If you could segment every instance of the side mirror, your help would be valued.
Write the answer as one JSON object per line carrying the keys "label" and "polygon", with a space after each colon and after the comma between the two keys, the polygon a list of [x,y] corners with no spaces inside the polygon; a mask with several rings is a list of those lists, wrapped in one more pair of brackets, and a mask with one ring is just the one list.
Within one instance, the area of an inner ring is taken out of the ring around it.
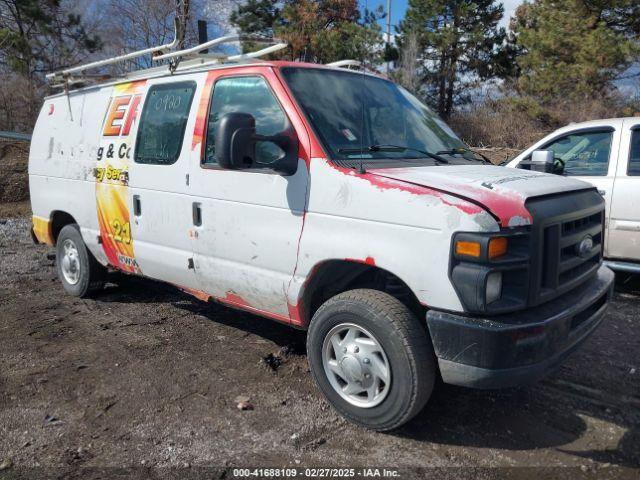
{"label": "side mirror", "polygon": [[554,173],[554,152],[550,150],[536,150],[532,152],[530,160],[520,162],[519,167],[533,171],[545,172],[546,173]]}
{"label": "side mirror", "polygon": [[[283,175],[292,175],[297,171],[298,161],[298,141],[293,131],[287,131],[277,135],[270,136],[256,135],[255,119],[251,114],[236,112],[226,114],[220,120],[216,131],[215,150],[218,163],[222,168],[234,170],[256,168],[269,168]],[[268,164],[260,162],[256,154],[256,146],[257,142],[272,142],[282,150],[283,154]]]}
{"label": "side mirror", "polygon": [[240,169],[251,168],[255,161],[255,142],[252,140],[256,133],[255,126],[255,120],[252,115],[244,113],[230,113],[224,115],[220,120],[216,129],[215,146],[216,157],[219,165],[223,168],[228,169]]}
{"label": "side mirror", "polygon": [[531,158],[531,162],[542,165],[553,164],[554,162],[554,152],[549,150],[535,150],[532,154]]}

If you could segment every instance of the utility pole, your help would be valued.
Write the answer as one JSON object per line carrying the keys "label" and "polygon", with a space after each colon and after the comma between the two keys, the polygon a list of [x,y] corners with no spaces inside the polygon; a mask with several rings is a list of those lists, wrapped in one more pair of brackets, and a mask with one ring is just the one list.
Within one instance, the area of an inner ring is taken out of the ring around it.
{"label": "utility pole", "polygon": [[[391,40],[391,0],[387,0],[387,48],[390,48]],[[388,61],[386,67],[386,72],[388,76],[390,69],[390,63],[392,63]]]}

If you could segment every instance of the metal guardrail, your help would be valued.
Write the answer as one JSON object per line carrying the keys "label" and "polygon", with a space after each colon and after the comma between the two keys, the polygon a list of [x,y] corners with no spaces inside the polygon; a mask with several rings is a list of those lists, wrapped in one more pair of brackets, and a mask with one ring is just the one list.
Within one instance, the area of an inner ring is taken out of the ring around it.
{"label": "metal guardrail", "polygon": [[25,134],[13,132],[4,131],[0,131],[0,139],[4,139],[15,140],[30,142],[32,137],[30,134]]}

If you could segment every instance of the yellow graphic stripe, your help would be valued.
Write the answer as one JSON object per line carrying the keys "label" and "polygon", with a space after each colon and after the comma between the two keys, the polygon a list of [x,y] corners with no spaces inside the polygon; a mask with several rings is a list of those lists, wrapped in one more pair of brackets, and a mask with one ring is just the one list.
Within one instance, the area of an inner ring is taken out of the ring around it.
{"label": "yellow graphic stripe", "polygon": [[104,250],[111,264],[129,272],[137,272],[137,267],[134,258],[133,242],[131,236],[130,218],[127,203],[128,187],[123,185],[96,184],[99,226]]}
{"label": "yellow graphic stripe", "polygon": [[33,231],[38,241],[38,242],[49,245],[54,245],[54,241],[51,222],[48,219],[36,216],[32,216]]}
{"label": "yellow graphic stripe", "polygon": [[[97,169],[102,169],[106,172],[113,171],[121,172],[117,177],[108,176],[96,178],[96,192],[97,214],[102,245],[104,251],[110,264],[122,270],[133,273],[141,273],[135,258],[128,205],[129,190],[128,185],[128,172],[129,160],[125,158],[118,158],[114,155],[111,159],[108,155],[102,161],[98,160]],[[112,98],[128,94],[135,95],[140,93],[146,81],[137,81],[114,86]],[[115,144],[131,146],[132,140],[131,131],[127,136],[113,137],[103,137],[101,144],[106,151]],[[137,108],[137,104],[132,107]]]}

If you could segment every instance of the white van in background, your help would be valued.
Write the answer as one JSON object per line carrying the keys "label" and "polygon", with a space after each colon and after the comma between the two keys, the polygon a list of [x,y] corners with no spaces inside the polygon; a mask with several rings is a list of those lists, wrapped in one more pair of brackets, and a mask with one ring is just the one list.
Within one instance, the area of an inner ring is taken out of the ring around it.
{"label": "white van in background", "polygon": [[593,184],[606,201],[604,255],[607,265],[616,270],[640,274],[640,117],[607,119],[571,124],[555,131],[530,147],[508,163],[507,167],[546,171],[579,179]]}

